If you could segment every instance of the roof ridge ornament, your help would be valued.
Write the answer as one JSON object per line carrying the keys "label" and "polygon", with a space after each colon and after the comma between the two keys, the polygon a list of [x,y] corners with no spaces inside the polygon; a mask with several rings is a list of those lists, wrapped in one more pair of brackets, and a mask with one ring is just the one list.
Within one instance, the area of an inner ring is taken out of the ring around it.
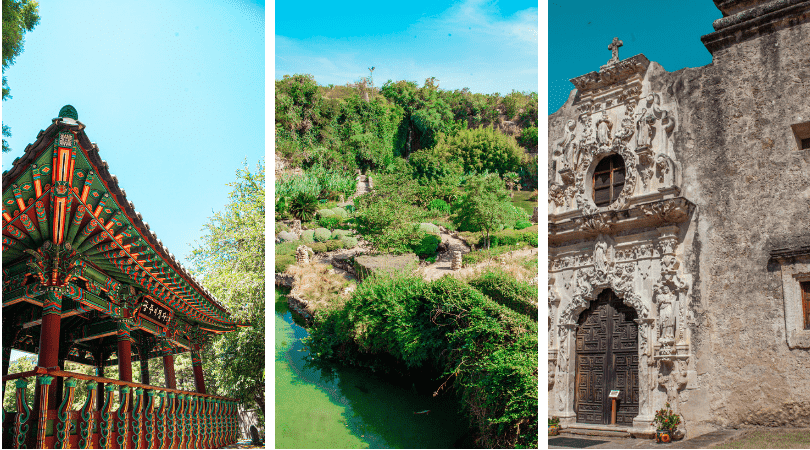
{"label": "roof ridge ornament", "polygon": [[62,107],[58,113],[58,117],[65,118],[70,118],[77,121],[78,119],[78,115],[77,111],[73,106],[68,104]]}
{"label": "roof ridge ornament", "polygon": [[611,43],[607,48],[612,52],[612,56],[610,60],[601,68],[603,69],[608,66],[616,64],[620,61],[619,56],[619,49],[622,45],[623,47],[623,43],[618,37],[614,37]]}

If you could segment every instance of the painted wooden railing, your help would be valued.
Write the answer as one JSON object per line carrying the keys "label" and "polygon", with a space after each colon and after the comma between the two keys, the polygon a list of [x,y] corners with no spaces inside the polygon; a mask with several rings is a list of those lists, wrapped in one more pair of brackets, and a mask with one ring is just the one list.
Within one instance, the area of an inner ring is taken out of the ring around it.
{"label": "painted wooden railing", "polygon": [[[30,448],[218,448],[235,443],[238,438],[237,407],[238,403],[235,399],[74,373],[38,367],[32,371],[3,376],[3,385],[12,380],[16,391],[16,412],[8,413],[3,409],[3,447]],[[57,410],[48,410],[48,386],[59,378],[63,378],[63,395]],[[77,380],[86,380],[87,399],[78,411],[73,409]],[[38,382],[39,408],[29,405],[25,395],[28,384]],[[100,409],[96,407],[98,383],[104,383],[104,394]],[[112,410],[115,390],[118,392],[119,407],[116,411]],[[34,417],[35,409],[40,412]]]}

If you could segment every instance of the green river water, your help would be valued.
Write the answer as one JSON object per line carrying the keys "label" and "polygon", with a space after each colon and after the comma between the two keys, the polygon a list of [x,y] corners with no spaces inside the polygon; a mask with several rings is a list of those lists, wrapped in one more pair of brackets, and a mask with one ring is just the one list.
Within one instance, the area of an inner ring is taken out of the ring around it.
{"label": "green river water", "polygon": [[[435,398],[428,394],[418,394],[414,388],[390,382],[383,377],[365,370],[350,368],[336,368],[336,376],[330,379],[318,369],[304,365],[310,357],[300,340],[308,335],[307,330],[294,322],[284,297],[277,292],[275,306],[275,448],[453,448],[457,446],[469,447],[467,420],[460,414],[458,401],[449,394]],[[413,414],[425,410],[430,410],[430,414]]]}

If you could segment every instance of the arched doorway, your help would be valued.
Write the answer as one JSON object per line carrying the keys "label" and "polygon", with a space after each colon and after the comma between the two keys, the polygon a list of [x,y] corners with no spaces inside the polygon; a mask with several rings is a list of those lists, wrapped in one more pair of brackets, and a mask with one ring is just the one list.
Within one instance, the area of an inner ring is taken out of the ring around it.
{"label": "arched doorway", "polygon": [[638,325],[634,321],[637,317],[635,310],[627,305],[609,289],[605,289],[580,316],[576,334],[576,379],[575,410],[578,423],[603,424],[611,424],[611,401],[608,396],[611,390],[622,391],[619,397],[616,424],[631,426],[639,410],[638,343]]}

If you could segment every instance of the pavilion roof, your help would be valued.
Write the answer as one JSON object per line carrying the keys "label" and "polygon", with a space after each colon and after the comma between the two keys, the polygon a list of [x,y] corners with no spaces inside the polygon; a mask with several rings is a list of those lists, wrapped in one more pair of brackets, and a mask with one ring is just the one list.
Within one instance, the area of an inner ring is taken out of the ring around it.
{"label": "pavilion roof", "polygon": [[[126,285],[138,288],[192,323],[196,322],[202,330],[210,332],[232,331],[238,325],[230,316],[229,312],[175,257],[158,238],[119,185],[116,176],[110,173],[107,162],[101,159],[98,146],[88,138],[75,110],[68,104],[46,130],[40,131],[35,142],[27,146],[23,155],[12,163],[11,169],[3,172],[3,248],[4,282],[8,266],[27,258],[47,241],[70,246],[77,251],[82,269],[104,272],[121,285],[105,287],[121,289]],[[55,198],[68,196],[66,213],[60,213]],[[59,182],[59,175],[68,182]],[[57,174],[57,169],[65,173]]]}

